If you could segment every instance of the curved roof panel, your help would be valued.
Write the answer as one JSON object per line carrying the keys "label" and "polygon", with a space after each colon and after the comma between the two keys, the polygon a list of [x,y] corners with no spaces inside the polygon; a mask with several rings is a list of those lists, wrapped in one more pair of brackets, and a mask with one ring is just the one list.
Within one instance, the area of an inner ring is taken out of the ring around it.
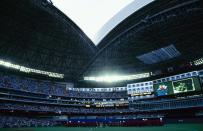
{"label": "curved roof panel", "polygon": [[126,74],[147,72],[151,72],[159,70],[167,70],[167,68],[178,68],[181,66],[185,66],[190,65],[190,62],[194,60],[203,56],[202,45],[203,40],[201,36],[203,33],[203,17],[202,13],[203,9],[203,5],[201,0],[156,0],[143,8],[135,12],[115,27],[100,43],[98,47],[100,50],[90,62],[88,68],[84,73],[86,76],[90,75],[99,75],[105,72],[112,74]]}
{"label": "curved roof panel", "polygon": [[95,43],[99,44],[100,41],[115,27],[121,22],[133,13],[141,8],[154,1],[155,0],[135,0],[121,10],[115,15],[106,23],[105,23],[101,29],[97,32],[95,40]]}
{"label": "curved roof panel", "polygon": [[16,64],[31,68],[47,71],[65,74],[65,77],[69,79],[76,79],[81,70],[83,70],[88,61],[95,55],[97,49],[90,39],[83,33],[79,27],[60,11],[52,5],[49,1],[45,0],[12,0],[10,1],[6,0],[2,0],[0,6],[0,13],[1,17],[0,26],[1,29],[0,34],[0,58],[4,60],[10,61]]}

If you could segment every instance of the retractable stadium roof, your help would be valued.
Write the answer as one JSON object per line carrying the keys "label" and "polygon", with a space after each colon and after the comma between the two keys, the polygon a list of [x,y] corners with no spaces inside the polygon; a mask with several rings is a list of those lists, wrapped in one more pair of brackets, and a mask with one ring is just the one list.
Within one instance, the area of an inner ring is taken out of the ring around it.
{"label": "retractable stadium roof", "polygon": [[0,24],[0,59],[4,60],[23,66],[44,71],[54,72],[64,74],[66,78],[72,80],[76,79],[82,70],[84,70],[85,66],[94,55],[98,51],[96,47],[88,37],[79,29],[77,25],[66,16],[59,10],[53,6],[51,2],[46,0],[2,0],[0,6],[0,17],[1,15]]}
{"label": "retractable stadium roof", "polygon": [[156,0],[139,10],[134,13],[124,20],[113,29],[98,45],[99,51],[95,56],[89,63],[86,70],[84,72],[83,76],[98,76],[106,72],[109,74],[130,74],[148,72],[154,72],[162,70],[169,68],[177,68],[189,64],[195,60],[203,57],[203,0]]}
{"label": "retractable stadium roof", "polygon": [[190,62],[203,56],[203,49],[202,45],[203,41],[202,37],[203,31],[203,4],[201,0],[157,0],[137,11],[117,25],[99,44],[97,48],[88,37],[66,16],[60,11],[52,5],[52,3],[46,0],[2,0],[0,6],[0,14],[1,18],[0,23],[0,59],[10,61],[15,64],[18,64],[23,66],[40,70],[65,74],[65,78],[68,80],[75,80],[82,79],[82,76],[94,75],[98,75],[102,72],[126,74],[156,71],[163,68],[172,67]]}

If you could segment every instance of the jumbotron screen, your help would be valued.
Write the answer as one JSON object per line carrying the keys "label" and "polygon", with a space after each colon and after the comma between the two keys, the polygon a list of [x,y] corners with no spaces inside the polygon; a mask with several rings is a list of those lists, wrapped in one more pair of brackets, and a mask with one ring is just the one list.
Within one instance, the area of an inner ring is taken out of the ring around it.
{"label": "jumbotron screen", "polygon": [[173,84],[173,90],[175,94],[178,93],[193,91],[200,91],[201,89],[200,82],[198,78],[196,77],[192,77],[194,78],[182,79],[184,80],[174,81]]}
{"label": "jumbotron screen", "polygon": [[165,82],[157,84],[154,85],[154,89],[156,96],[163,96],[173,94],[172,82]]}
{"label": "jumbotron screen", "polygon": [[192,77],[194,78],[190,78],[174,81],[165,82],[157,84],[154,85],[154,89],[157,96],[161,96],[174,94],[187,92],[194,91],[200,91],[201,89],[199,79],[196,77]]}

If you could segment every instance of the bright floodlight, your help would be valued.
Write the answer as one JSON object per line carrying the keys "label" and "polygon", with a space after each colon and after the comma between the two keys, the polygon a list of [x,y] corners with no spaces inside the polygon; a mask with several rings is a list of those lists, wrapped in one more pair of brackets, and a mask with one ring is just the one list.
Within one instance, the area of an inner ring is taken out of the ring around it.
{"label": "bright floodlight", "polygon": [[121,81],[132,80],[144,78],[146,78],[150,76],[150,73],[144,73],[140,74],[130,75],[122,76],[118,76],[120,75],[112,76],[114,75],[110,76],[111,75],[107,76],[102,76],[96,77],[92,76],[88,77],[84,77],[84,80],[90,81],[103,82],[108,82],[108,83]]}
{"label": "bright floodlight", "polygon": [[62,74],[51,72],[44,71],[31,68],[26,67],[11,63],[12,62],[8,62],[4,60],[2,60],[0,58],[0,65],[3,66],[14,69],[18,70],[22,72],[29,73],[34,73],[46,75],[50,77],[59,78],[64,78],[64,74]]}
{"label": "bright floodlight", "polygon": [[194,65],[198,66],[196,65],[202,65],[203,63],[203,58],[199,58],[201,59],[198,59],[194,61]]}

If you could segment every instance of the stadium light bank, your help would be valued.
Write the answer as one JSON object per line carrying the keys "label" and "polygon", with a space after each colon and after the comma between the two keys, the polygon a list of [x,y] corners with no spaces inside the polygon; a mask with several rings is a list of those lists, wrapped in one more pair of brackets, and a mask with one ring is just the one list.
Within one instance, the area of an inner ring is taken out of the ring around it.
{"label": "stadium light bank", "polygon": [[19,66],[21,65],[14,64],[10,62],[0,59],[0,66],[2,66],[13,69],[19,70],[21,72],[30,73],[34,73],[44,75],[46,75],[50,77],[57,78],[62,78],[60,79],[64,78],[64,74],[55,73],[53,72],[49,72],[41,70],[30,68],[23,66]]}
{"label": "stadium light bank", "polygon": [[113,76],[114,75],[110,76],[111,75],[107,76],[100,76],[96,77],[94,76],[90,76],[84,77],[84,80],[89,81],[104,82],[110,83],[115,82],[130,80],[132,80],[144,78],[150,77],[150,73],[140,73],[142,74],[129,75],[121,76],[117,75]]}

